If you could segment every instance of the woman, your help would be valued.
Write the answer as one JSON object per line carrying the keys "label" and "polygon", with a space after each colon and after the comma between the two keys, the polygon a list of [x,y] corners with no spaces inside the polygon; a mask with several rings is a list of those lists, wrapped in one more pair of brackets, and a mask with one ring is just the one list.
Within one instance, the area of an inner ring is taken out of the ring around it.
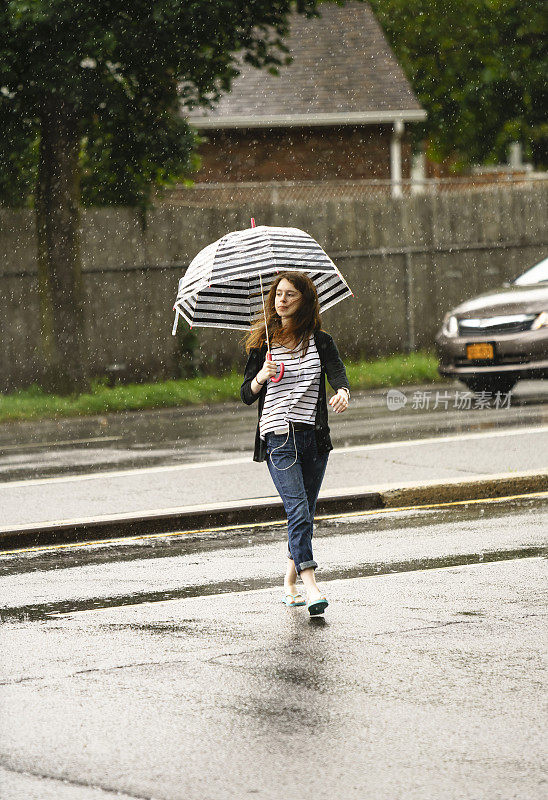
{"label": "woman", "polygon": [[[313,522],[316,503],[332,445],[329,432],[324,374],[336,393],[328,402],[336,413],[342,413],[348,406],[350,391],[345,369],[332,337],[322,330],[318,298],[314,282],[304,273],[289,271],[278,275],[271,286],[265,305],[272,360],[266,360],[267,349],[264,318],[244,341],[249,355],[241,388],[241,398],[248,406],[259,399],[257,428],[253,461],[266,461],[270,474],[283,502],[288,521],[288,561],[284,584],[284,604],[293,607],[307,604],[296,587],[297,575],[301,577],[306,590],[309,614],[322,614],[329,603],[315,582],[316,563],[312,551]],[[283,362],[285,372],[278,384],[270,381],[278,371],[278,362]]]}

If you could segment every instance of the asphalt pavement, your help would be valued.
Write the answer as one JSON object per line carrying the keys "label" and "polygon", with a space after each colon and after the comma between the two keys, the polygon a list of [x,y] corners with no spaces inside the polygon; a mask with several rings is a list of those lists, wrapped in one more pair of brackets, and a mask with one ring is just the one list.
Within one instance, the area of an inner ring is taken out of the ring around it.
{"label": "asphalt pavement", "polygon": [[[193,519],[199,524],[223,524],[239,513],[236,521],[255,521],[261,513],[280,514],[281,505],[265,464],[251,461],[257,416],[256,407],[236,403],[71,419],[5,424],[0,427],[0,536],[6,541],[20,534],[36,535],[54,530],[103,532],[106,524],[122,535],[139,521],[157,530],[177,528]],[[452,499],[471,497],[484,484],[492,492],[498,483],[508,494],[548,489],[548,382],[521,382],[502,407],[482,404],[458,382],[400,388],[400,406],[390,408],[386,390],[353,393],[350,409],[343,414],[329,416],[333,446],[317,509],[328,508],[326,503],[384,505],[407,500],[400,490],[422,489],[422,502],[438,499],[450,488]]]}
{"label": "asphalt pavement", "polygon": [[[339,796],[354,800],[538,800],[546,787],[543,707],[545,647],[548,413],[548,386],[519,385],[508,408],[451,408],[461,387],[450,389],[448,407],[412,407],[420,387],[402,388],[409,401],[397,410],[388,410],[386,392],[355,393],[350,411],[330,418],[334,446],[321,495],[337,514],[318,514],[314,532],[317,583],[330,601],[324,615],[310,618],[306,607],[290,609],[282,605],[287,529],[265,465],[251,461],[257,411],[239,404],[0,426],[0,505],[4,530],[20,531],[0,554],[0,792],[3,800],[231,800],[235,797],[271,800],[303,793],[324,800]],[[92,517],[142,520],[143,537],[47,544],[41,533],[57,523],[77,537]],[[218,528],[169,531],[161,527],[168,517],[188,523],[195,509],[244,510],[251,522]],[[39,532],[33,546],[14,548],[25,527]],[[266,506],[272,518],[257,519]]]}
{"label": "asphalt pavement", "polygon": [[0,554],[0,790],[2,800],[231,800],[235,797],[269,800],[304,794],[323,800],[341,796],[353,800],[539,800],[546,786],[543,693],[544,686],[546,561],[541,556],[548,522],[546,498],[526,498],[403,511],[385,509],[319,522],[315,530],[318,583],[331,602],[322,618],[310,618],[306,608],[288,609],[281,603],[286,533],[281,525],[235,530],[222,537],[153,537],[137,541],[76,545]]}

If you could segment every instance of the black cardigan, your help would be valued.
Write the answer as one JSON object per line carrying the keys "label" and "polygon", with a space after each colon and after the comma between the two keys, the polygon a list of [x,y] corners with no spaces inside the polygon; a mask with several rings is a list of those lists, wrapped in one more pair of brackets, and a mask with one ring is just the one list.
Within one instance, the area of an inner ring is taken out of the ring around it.
{"label": "black cardigan", "polygon": [[[329,431],[325,381],[324,376],[326,375],[331,386],[335,392],[342,388],[350,388],[345,368],[332,337],[323,330],[314,332],[314,338],[321,363],[321,370],[318,400],[316,408],[315,431],[318,453],[323,454],[333,449]],[[240,391],[240,395],[243,402],[249,405],[259,399],[258,418],[260,420],[264,404],[267,386],[266,381],[259,394],[254,394],[251,388],[251,383],[262,367],[266,358],[267,347],[266,343],[260,348],[252,348],[245,368],[244,379]],[[253,460],[259,462],[266,460],[266,443],[260,437],[259,422],[256,431]]]}

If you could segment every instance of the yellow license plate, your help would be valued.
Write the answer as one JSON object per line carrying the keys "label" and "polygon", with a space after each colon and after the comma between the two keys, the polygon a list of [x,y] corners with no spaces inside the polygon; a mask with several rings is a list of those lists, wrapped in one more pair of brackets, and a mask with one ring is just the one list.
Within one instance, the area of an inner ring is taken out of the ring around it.
{"label": "yellow license plate", "polygon": [[472,344],[466,345],[466,355],[468,360],[489,359],[494,359],[494,349],[492,344],[488,343],[476,343]]}

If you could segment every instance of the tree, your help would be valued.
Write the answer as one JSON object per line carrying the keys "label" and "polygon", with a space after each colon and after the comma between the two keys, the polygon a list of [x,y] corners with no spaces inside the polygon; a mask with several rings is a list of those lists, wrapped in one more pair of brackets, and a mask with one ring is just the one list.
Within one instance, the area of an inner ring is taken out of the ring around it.
{"label": "tree", "polygon": [[547,104],[547,50],[545,6],[543,0],[370,0],[371,5],[428,116],[426,123],[412,127],[415,141],[426,138],[430,141],[429,154],[435,161],[452,156],[457,167],[475,163],[495,163],[505,161],[508,143],[519,140],[524,144],[526,157],[542,169],[548,167],[546,110]]}
{"label": "tree", "polygon": [[[180,115],[180,106],[213,105],[238,73],[237,56],[259,68],[274,69],[287,59],[283,38],[288,34],[288,15],[292,10],[316,17],[318,0],[214,0],[125,0],[0,0],[0,122],[5,122],[8,136],[0,146],[0,162],[7,166],[0,183],[7,197],[15,199],[29,181],[34,182],[39,258],[39,275],[45,384],[49,389],[65,393],[84,390],[88,385],[78,227],[82,190],[98,202],[112,201],[113,196],[129,198],[144,206],[152,184],[182,173],[189,162],[194,138]],[[37,174],[23,170],[32,148],[38,148]],[[98,185],[93,179],[95,171],[112,178]]]}

